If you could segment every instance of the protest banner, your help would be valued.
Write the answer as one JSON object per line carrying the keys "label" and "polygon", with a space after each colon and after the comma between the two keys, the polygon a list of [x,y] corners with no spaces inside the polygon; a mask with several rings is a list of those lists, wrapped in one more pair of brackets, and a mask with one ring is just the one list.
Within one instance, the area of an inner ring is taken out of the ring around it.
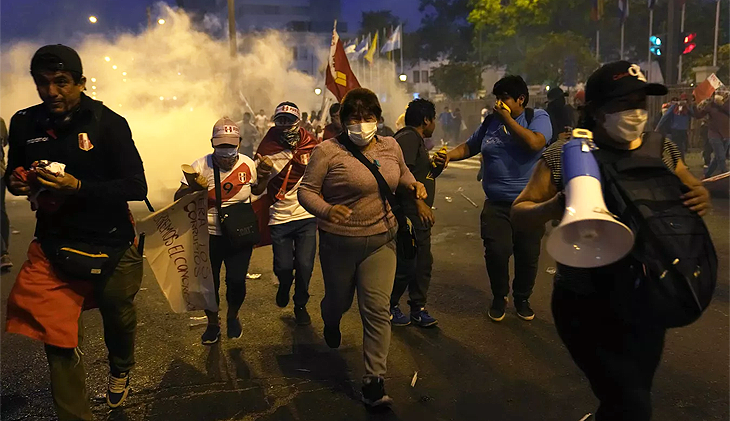
{"label": "protest banner", "polygon": [[706,80],[701,83],[697,85],[693,92],[696,103],[699,103],[710,97],[714,94],[715,90],[719,88],[722,84],[719,78],[713,73]]}
{"label": "protest banner", "polygon": [[218,306],[215,299],[214,284],[209,256],[208,209],[207,192],[201,191],[187,195],[166,207],[137,222],[137,230],[145,235],[145,255],[160,286],[173,311],[178,313],[197,310],[218,311]]}

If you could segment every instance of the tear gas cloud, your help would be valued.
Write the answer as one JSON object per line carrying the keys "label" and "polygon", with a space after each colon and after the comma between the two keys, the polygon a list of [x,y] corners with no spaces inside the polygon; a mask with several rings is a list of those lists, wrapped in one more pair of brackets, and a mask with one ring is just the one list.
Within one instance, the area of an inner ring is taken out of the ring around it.
{"label": "tear gas cloud", "polygon": [[[134,140],[144,162],[151,200],[158,205],[170,202],[181,178],[180,164],[189,163],[211,151],[210,140],[213,124],[224,115],[240,120],[243,111],[264,109],[269,117],[275,106],[282,101],[293,101],[304,111],[320,110],[323,97],[314,95],[314,88],[321,87],[326,93],[321,75],[313,76],[297,70],[292,61],[290,33],[274,31],[253,35],[238,35],[239,53],[236,59],[230,57],[228,39],[215,39],[195,27],[186,14],[159,3],[159,13],[167,22],[138,34],[122,34],[111,40],[100,36],[86,36],[73,45],[82,58],[88,96],[93,95],[128,120]],[[16,111],[38,103],[39,99],[29,72],[30,58],[43,43],[27,41],[2,46],[2,64],[0,114],[8,123]],[[375,71],[372,80],[368,69],[360,79],[362,86],[375,88],[383,100],[384,115],[391,126],[403,111],[409,98],[393,77],[379,76]],[[320,38],[311,38],[311,50],[315,51],[320,63],[325,63],[329,45]],[[202,20],[205,27],[224,27],[218,17],[208,15]],[[62,44],[66,40],[53,40]]]}

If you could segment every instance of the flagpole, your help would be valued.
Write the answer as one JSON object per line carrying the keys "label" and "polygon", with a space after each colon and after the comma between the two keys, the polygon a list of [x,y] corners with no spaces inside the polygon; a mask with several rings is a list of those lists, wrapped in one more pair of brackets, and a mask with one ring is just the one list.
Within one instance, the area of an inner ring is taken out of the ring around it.
{"label": "flagpole", "polygon": [[[683,58],[683,56],[680,51],[678,62],[678,74],[677,83],[680,84],[682,80]],[[684,33],[685,27],[685,20],[686,2],[683,2],[682,6],[681,15],[680,31]]]}
{"label": "flagpole", "polygon": [[400,74],[404,74],[403,57],[403,46],[404,42],[403,33],[403,25],[401,22],[400,29]]}
{"label": "flagpole", "polygon": [[621,30],[620,47],[620,56],[621,60],[624,60],[624,37],[625,33],[624,28],[625,30],[625,24],[622,20],[621,26]]}
{"label": "flagpole", "polygon": [[646,70],[648,81],[651,81],[652,60],[651,44],[652,46],[651,40],[653,29],[653,23],[654,15],[653,4],[649,9],[649,45],[648,49],[647,70]]}
{"label": "flagpole", "polygon": [[717,0],[716,5],[715,31],[714,38],[714,42],[713,63],[713,67],[717,67],[718,44],[719,28],[720,6],[720,0]]}
{"label": "flagpole", "polygon": [[597,29],[596,32],[596,61],[600,62],[600,29]]}
{"label": "flagpole", "polygon": [[[374,85],[373,80],[374,82],[373,71],[373,62],[369,61],[370,60],[365,59],[369,64],[369,87],[371,90],[374,89]],[[368,37],[368,47],[372,49],[372,43],[371,35],[369,32]],[[368,52],[369,54],[369,49]]]}

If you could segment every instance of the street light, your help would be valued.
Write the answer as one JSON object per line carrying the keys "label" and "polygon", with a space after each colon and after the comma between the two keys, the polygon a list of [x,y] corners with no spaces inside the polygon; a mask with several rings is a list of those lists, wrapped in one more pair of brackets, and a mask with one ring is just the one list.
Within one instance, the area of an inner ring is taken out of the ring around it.
{"label": "street light", "polygon": [[166,23],[165,19],[159,18],[161,19],[158,19],[157,23],[160,25],[164,25]]}
{"label": "street light", "polygon": [[112,69],[116,70],[118,68],[117,65],[112,65]]}
{"label": "street light", "polygon": [[96,78],[91,78],[91,82],[96,82]]}
{"label": "street light", "polygon": [[322,91],[321,88],[318,87],[314,89],[314,93],[318,96],[321,95]]}
{"label": "street light", "polygon": [[402,82],[406,82],[407,80],[407,75],[405,74],[400,74],[399,79]]}
{"label": "street light", "polygon": [[90,22],[90,23],[94,24],[97,23],[97,18],[94,16],[89,16],[89,18],[88,18]]}
{"label": "street light", "polygon": [[106,62],[110,62],[110,60],[111,60],[109,56],[105,56],[107,57],[104,57],[104,59]]}

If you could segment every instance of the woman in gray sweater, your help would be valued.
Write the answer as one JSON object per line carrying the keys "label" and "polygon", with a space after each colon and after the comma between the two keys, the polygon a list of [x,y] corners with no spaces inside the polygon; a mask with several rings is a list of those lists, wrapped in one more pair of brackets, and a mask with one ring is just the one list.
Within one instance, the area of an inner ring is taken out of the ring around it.
{"label": "woman in gray sweater", "polygon": [[365,368],[363,383],[363,401],[370,406],[388,405],[393,401],[385,393],[383,380],[391,335],[389,301],[393,285],[397,261],[395,240],[397,228],[396,218],[381,195],[374,175],[346,149],[342,142],[353,142],[370,161],[376,165],[392,191],[401,186],[408,188],[419,198],[426,199],[425,187],[416,181],[405,164],[402,152],[396,140],[391,137],[379,137],[375,135],[382,111],[376,95],[367,89],[359,88],[351,91],[343,98],[340,118],[346,130],[342,137],[327,140],[316,147],[310,159],[298,193],[300,203],[308,211],[317,217],[320,231],[320,258],[325,287],[325,296],[321,304],[325,340],[331,348],[338,348],[342,339],[339,326],[342,315],[350,308],[356,289],[363,328],[363,345]]}

